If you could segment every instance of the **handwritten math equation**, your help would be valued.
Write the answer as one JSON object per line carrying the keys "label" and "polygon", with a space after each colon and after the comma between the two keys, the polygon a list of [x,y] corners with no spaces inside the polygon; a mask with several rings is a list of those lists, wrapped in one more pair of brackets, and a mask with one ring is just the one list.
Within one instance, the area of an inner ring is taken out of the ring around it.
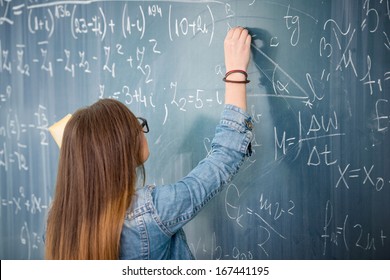
{"label": "handwritten math equation", "polygon": [[372,252],[386,248],[388,241],[388,233],[382,228],[378,228],[372,229],[369,224],[365,224],[359,221],[353,222],[349,214],[345,214],[340,218],[344,219],[336,221],[335,206],[328,200],[326,203],[324,214],[324,221],[323,234],[321,235],[323,246],[323,255],[326,255],[330,250],[341,249],[349,252],[354,249],[364,252]]}

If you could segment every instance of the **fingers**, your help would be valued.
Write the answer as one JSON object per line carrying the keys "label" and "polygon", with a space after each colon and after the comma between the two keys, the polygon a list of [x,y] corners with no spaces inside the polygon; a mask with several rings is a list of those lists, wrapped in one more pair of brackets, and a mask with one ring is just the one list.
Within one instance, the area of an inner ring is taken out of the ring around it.
{"label": "fingers", "polygon": [[228,31],[225,39],[231,39],[233,36],[233,34],[235,30],[235,28],[233,28]]}
{"label": "fingers", "polygon": [[227,39],[231,39],[233,38],[237,39],[239,37],[240,33],[244,28],[239,26],[235,27],[234,27],[229,30],[226,36]]}
{"label": "fingers", "polygon": [[246,41],[251,39],[251,37],[249,34],[248,30],[242,27],[238,26],[239,27],[235,27],[229,30],[226,36],[226,39],[229,40],[242,41],[240,42],[244,43],[248,42]]}
{"label": "fingers", "polygon": [[249,34],[248,30],[242,27],[235,27],[228,31],[225,40],[224,44],[225,56],[225,65],[228,70],[237,69],[246,70],[247,66],[249,62],[250,54],[250,49],[251,37]]}
{"label": "fingers", "polygon": [[250,46],[251,42],[251,37],[252,39],[251,35],[248,34],[250,33],[248,33],[245,39],[245,44]]}
{"label": "fingers", "polygon": [[241,38],[241,33],[243,32],[244,28],[242,27],[237,27],[233,29],[233,34],[232,39],[239,40],[240,36]]}
{"label": "fingers", "polygon": [[239,40],[242,45],[247,45],[249,42],[249,46],[251,41],[251,36],[250,36],[248,31],[247,29],[243,29],[240,34],[240,36],[238,40]]}

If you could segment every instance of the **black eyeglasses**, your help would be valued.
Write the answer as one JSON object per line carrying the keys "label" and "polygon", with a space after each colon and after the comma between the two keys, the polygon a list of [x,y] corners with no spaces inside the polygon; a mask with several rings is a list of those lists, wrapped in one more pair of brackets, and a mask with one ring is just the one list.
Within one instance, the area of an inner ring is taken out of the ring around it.
{"label": "black eyeglasses", "polygon": [[149,131],[149,127],[146,119],[141,117],[136,118],[138,119],[140,124],[142,128],[142,130],[144,133],[148,133]]}

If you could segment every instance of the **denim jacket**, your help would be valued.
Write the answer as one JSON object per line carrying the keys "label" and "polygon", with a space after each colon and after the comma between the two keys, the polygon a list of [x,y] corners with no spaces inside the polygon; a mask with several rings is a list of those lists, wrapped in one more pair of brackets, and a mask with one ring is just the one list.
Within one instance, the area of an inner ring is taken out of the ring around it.
{"label": "denim jacket", "polygon": [[126,214],[121,234],[120,247],[120,259],[194,259],[193,255],[190,250],[182,227],[196,216],[207,203],[222,190],[223,186],[230,182],[244,161],[245,156],[250,155],[251,151],[252,129],[252,122],[250,116],[239,108],[231,105],[225,105],[220,122],[216,129],[216,133],[212,143],[212,150],[208,157],[202,160],[190,173],[175,184],[160,186],[148,186],[138,189]]}

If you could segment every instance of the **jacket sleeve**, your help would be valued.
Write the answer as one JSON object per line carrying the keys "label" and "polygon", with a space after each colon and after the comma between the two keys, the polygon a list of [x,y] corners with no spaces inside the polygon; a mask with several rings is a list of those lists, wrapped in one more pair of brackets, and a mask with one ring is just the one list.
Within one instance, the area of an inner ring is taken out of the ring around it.
{"label": "jacket sleeve", "polygon": [[189,221],[214,197],[222,190],[223,186],[230,182],[238,171],[244,161],[245,157],[251,154],[252,129],[253,125],[250,116],[239,108],[232,105],[225,105],[220,122],[216,129],[215,135],[213,139],[211,153],[196,166],[190,173],[175,184],[155,187],[151,189],[151,196],[152,204],[155,208],[155,218],[167,235],[171,235],[181,228]]}

